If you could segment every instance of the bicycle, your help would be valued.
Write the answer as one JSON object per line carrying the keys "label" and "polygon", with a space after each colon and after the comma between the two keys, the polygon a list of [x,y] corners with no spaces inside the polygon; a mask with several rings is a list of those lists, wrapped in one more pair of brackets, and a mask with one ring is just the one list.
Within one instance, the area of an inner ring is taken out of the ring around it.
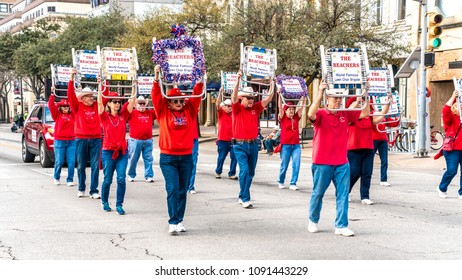
{"label": "bicycle", "polygon": [[[433,150],[437,150],[441,149],[444,141],[445,133],[437,130],[432,130],[430,134],[430,148]],[[435,127],[433,126],[429,127],[432,129]]]}

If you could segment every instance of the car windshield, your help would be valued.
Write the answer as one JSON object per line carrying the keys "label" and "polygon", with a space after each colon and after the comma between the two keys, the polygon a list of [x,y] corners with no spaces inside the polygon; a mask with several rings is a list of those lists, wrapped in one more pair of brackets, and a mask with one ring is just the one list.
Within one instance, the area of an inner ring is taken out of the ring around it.
{"label": "car windshield", "polygon": [[49,107],[45,107],[45,123],[54,123],[54,121],[51,115],[51,113],[49,109],[47,108]]}

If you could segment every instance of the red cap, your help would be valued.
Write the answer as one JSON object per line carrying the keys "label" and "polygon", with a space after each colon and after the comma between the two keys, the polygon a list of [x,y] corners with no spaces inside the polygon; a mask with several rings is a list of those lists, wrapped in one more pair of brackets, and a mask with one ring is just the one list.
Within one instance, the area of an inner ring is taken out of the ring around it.
{"label": "red cap", "polygon": [[183,95],[179,89],[177,88],[173,88],[169,90],[167,94],[168,97],[180,96],[184,96]]}
{"label": "red cap", "polygon": [[288,102],[284,105],[283,110],[284,111],[286,111],[289,107],[290,106],[294,105],[292,104],[294,103]]}
{"label": "red cap", "polygon": [[113,99],[114,98],[106,98],[109,97],[120,97],[120,95],[116,92],[109,92],[106,96],[108,97],[103,97],[103,105],[106,106],[109,101]]}
{"label": "red cap", "polygon": [[61,99],[59,103],[58,101],[58,107],[65,106],[70,106],[70,104],[68,100],[69,99]]}

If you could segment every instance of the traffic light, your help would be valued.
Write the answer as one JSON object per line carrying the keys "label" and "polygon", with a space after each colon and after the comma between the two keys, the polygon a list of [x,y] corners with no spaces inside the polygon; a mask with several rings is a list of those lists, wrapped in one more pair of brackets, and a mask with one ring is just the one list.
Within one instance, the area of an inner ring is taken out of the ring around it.
{"label": "traffic light", "polygon": [[442,34],[443,28],[439,25],[443,22],[443,17],[441,13],[437,12],[429,12],[427,16],[428,16],[428,41],[427,45],[428,49],[435,49],[440,47],[442,43],[442,40],[438,37]]}

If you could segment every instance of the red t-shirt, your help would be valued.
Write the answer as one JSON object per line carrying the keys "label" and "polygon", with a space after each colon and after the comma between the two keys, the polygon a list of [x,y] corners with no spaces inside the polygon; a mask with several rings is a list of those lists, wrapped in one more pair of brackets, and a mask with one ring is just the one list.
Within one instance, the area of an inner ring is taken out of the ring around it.
{"label": "red t-shirt", "polygon": [[382,140],[388,141],[388,137],[386,131],[386,125],[381,123],[380,123],[376,125],[373,124],[372,127],[372,134],[373,140]]}
{"label": "red t-shirt", "polygon": [[98,105],[96,101],[90,106],[85,105],[77,100],[74,88],[74,82],[69,80],[68,87],[68,98],[70,105],[71,110],[75,113],[75,132],[76,138],[85,139],[101,138],[101,131],[100,118],[98,112]]}
{"label": "red t-shirt", "polygon": [[[147,140],[152,138],[153,134],[152,132],[153,130],[152,128],[154,120],[156,119],[156,115],[154,110],[147,109],[143,112],[138,111],[135,107],[132,112],[128,117],[129,127],[129,132],[130,138],[138,140]],[[123,105],[125,106],[128,105],[128,102]]]}
{"label": "red t-shirt", "polygon": [[363,118],[351,123],[348,128],[348,150],[365,149],[372,149],[374,148],[372,136],[372,116]]}
{"label": "red t-shirt", "polygon": [[312,160],[313,164],[332,165],[342,165],[348,162],[347,156],[348,128],[348,123],[356,121],[360,115],[360,111],[340,111],[335,114],[324,108],[318,110],[316,114],[316,119],[314,123],[314,130],[313,147]]}
{"label": "red t-shirt", "polygon": [[281,130],[280,143],[283,144],[300,144],[299,133],[299,125],[300,117],[296,112],[292,119],[288,118],[286,114],[283,115],[282,119],[280,119],[280,126]]}
{"label": "red t-shirt", "polygon": [[247,140],[256,139],[258,135],[259,119],[260,114],[264,109],[260,101],[256,103],[250,108],[245,108],[239,102],[232,104],[232,126],[233,138],[238,139],[243,139]]}
{"label": "red t-shirt", "polygon": [[[161,153],[173,155],[183,155],[192,154],[193,142],[193,130],[197,128],[194,117],[197,116],[201,100],[201,98],[190,98],[181,111],[174,111],[169,109],[168,104],[168,99],[163,98],[159,84],[155,81],[151,92],[153,104],[155,108],[158,122],[159,124],[159,145]],[[203,83],[199,83],[194,86],[193,93],[195,95],[201,95],[203,88]]]}
{"label": "red t-shirt", "polygon": [[52,94],[49,99],[48,103],[48,107],[51,113],[52,118],[55,122],[54,129],[54,140],[75,140],[75,133],[74,129],[75,117],[72,112],[65,114],[60,111],[54,101],[54,95]]}
{"label": "red t-shirt", "polygon": [[218,134],[218,140],[223,141],[231,141],[232,137],[232,112],[228,113],[226,113],[221,107],[218,111],[218,127],[219,125]]}
{"label": "red t-shirt", "polygon": [[[445,130],[447,136],[456,136],[460,126],[460,119],[459,115],[453,114],[451,110],[451,106],[445,105],[442,110],[442,114]],[[461,129],[454,142],[454,150],[462,150],[462,129]]]}
{"label": "red t-shirt", "polygon": [[103,150],[115,150],[119,147],[124,147],[126,144],[126,124],[130,113],[126,109],[122,108],[121,112],[115,116],[105,111],[100,115],[101,123],[104,130]]}

